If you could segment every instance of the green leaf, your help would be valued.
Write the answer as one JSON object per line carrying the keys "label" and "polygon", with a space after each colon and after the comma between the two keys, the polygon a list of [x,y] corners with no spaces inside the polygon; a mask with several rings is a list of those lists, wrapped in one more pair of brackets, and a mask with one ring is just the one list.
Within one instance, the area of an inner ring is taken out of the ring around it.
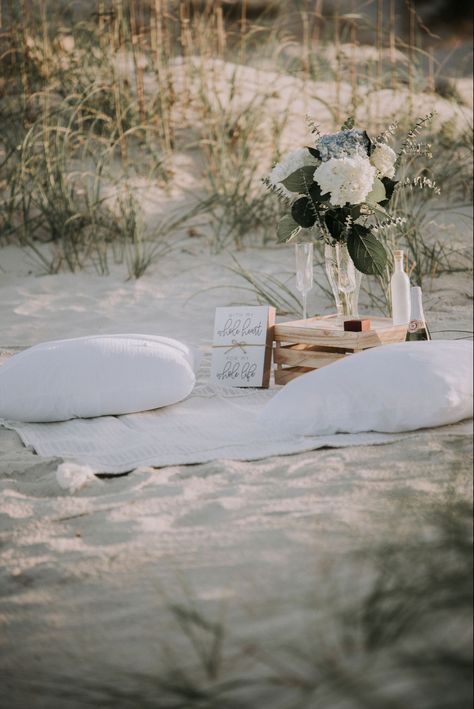
{"label": "green leaf", "polygon": [[382,275],[384,271],[387,261],[387,255],[383,246],[376,238],[369,229],[361,225],[355,224],[347,239],[347,244],[350,255],[357,269],[361,272],[370,275]]}
{"label": "green leaf", "polygon": [[374,149],[374,144],[367,132],[368,131],[364,131],[364,134],[368,142],[368,156],[370,157]]}
{"label": "green leaf", "polygon": [[386,192],[385,187],[383,183],[379,178],[375,178],[372,190],[366,198],[365,202],[370,205],[373,205],[383,201],[386,199]]}
{"label": "green leaf", "polygon": [[296,222],[291,215],[286,215],[280,220],[277,230],[277,239],[279,243],[283,243],[289,241],[291,237],[295,234],[295,232],[300,230],[300,226]]}
{"label": "green leaf", "polygon": [[321,156],[320,152],[316,148],[308,147],[307,148],[307,149],[313,157],[319,160],[321,160]]}
{"label": "green leaf", "polygon": [[303,230],[299,227],[298,228],[294,233],[293,231],[293,233],[287,241],[287,244],[299,242],[301,241],[301,237],[300,236]]}
{"label": "green leaf", "polygon": [[361,213],[361,206],[359,205],[351,205],[347,210],[347,212],[351,217],[353,221],[355,221],[360,217]]}
{"label": "green leaf", "polygon": [[292,207],[292,216],[298,225],[304,228],[310,228],[316,223],[316,214],[311,200],[306,197],[303,197],[295,202]]}
{"label": "green leaf", "polygon": [[383,177],[382,180],[381,180],[385,188],[386,194],[386,199],[387,203],[392,198],[393,194],[395,188],[399,181],[395,181],[387,177]]}
{"label": "green leaf", "polygon": [[326,225],[332,237],[337,241],[343,241],[345,233],[345,222],[347,214],[343,209],[331,209],[326,212],[324,217]]}
{"label": "green leaf", "polygon": [[330,193],[322,194],[321,188],[318,182],[315,181],[309,190],[309,196],[312,201],[316,203],[321,203],[328,202],[330,198]]}
{"label": "green leaf", "polygon": [[305,166],[297,170],[284,180],[281,183],[291,192],[299,194],[307,194],[314,181],[314,173],[317,167],[313,166]]}

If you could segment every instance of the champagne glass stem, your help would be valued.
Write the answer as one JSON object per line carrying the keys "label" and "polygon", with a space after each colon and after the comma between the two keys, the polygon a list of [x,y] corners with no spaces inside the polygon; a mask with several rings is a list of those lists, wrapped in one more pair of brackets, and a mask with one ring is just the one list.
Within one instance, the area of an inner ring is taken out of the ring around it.
{"label": "champagne glass stem", "polygon": [[296,262],[296,285],[297,289],[302,295],[303,315],[303,319],[307,319],[307,297],[309,292],[313,286],[313,243],[309,242],[303,242],[295,244]]}

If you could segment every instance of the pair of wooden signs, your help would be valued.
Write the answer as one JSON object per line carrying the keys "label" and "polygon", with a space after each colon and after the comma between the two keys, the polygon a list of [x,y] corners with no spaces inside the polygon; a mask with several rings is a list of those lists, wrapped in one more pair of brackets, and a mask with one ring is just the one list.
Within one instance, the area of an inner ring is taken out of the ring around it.
{"label": "pair of wooden signs", "polygon": [[227,308],[222,307],[216,308],[213,342],[211,374],[211,381],[221,386],[240,387],[269,388],[272,360],[273,329],[275,322],[275,308],[270,306],[255,306],[243,307],[239,306]]}

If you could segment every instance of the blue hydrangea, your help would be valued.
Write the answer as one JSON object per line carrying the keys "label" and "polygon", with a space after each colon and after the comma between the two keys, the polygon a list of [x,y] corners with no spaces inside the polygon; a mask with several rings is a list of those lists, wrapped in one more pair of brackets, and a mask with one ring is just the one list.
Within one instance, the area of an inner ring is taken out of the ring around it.
{"label": "blue hydrangea", "polygon": [[316,146],[320,153],[322,161],[326,161],[332,158],[342,158],[358,156],[367,157],[369,150],[369,140],[365,131],[357,129],[341,130],[336,133],[323,136],[318,141]]}

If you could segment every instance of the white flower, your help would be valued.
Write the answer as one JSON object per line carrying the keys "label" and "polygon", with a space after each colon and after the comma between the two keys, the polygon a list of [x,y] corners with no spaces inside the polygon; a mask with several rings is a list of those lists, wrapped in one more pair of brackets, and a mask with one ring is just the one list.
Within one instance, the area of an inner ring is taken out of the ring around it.
{"label": "white flower", "polygon": [[276,164],[269,176],[269,180],[272,185],[277,188],[282,195],[294,200],[296,195],[285,188],[281,183],[284,180],[299,169],[305,166],[318,165],[318,160],[311,155],[307,148],[301,148],[290,153],[280,162]]}
{"label": "white flower", "polygon": [[370,158],[370,162],[377,170],[380,176],[383,177],[393,178],[395,174],[395,163],[397,158],[396,154],[390,146],[384,143],[379,143],[375,148]]}
{"label": "white flower", "polygon": [[370,159],[357,155],[349,158],[333,158],[321,164],[315,171],[314,178],[319,184],[323,194],[330,193],[330,203],[336,206],[342,206],[347,203],[352,204],[361,204],[372,190],[376,173],[376,168],[370,164]]}

